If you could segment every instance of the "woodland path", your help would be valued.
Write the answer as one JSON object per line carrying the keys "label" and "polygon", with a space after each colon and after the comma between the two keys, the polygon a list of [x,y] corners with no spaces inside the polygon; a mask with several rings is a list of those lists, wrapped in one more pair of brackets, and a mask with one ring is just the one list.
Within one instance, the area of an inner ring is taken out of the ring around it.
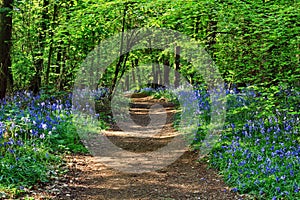
{"label": "woodland path", "polygon": [[[130,173],[119,171],[104,164],[95,157],[90,155],[75,155],[67,157],[69,170],[68,174],[65,178],[65,182],[60,190],[54,199],[73,199],[80,200],[113,199],[120,200],[124,199],[137,200],[151,200],[214,199],[242,199],[242,197],[236,193],[231,192],[229,188],[224,183],[219,175],[217,175],[216,171],[208,168],[208,164],[204,161],[198,161],[198,153],[190,151],[186,151],[173,163],[158,170],[142,173]],[[133,102],[130,110],[132,118],[137,124],[144,125],[149,123],[149,119],[148,110],[152,104],[159,103],[164,106],[167,112],[167,122],[160,134],[156,134],[149,137],[145,137],[133,136],[125,132],[121,132],[116,128],[109,130],[104,133],[113,143],[129,151],[139,153],[153,151],[166,145],[173,137],[176,133],[172,127],[172,118],[175,112],[172,104],[159,100],[152,99],[151,97],[140,97],[138,98],[132,98]]]}

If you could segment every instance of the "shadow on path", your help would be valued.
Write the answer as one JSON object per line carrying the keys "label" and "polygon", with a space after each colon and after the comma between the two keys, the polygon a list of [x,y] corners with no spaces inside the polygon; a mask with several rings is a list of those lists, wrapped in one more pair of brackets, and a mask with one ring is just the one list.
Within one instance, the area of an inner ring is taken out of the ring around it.
{"label": "shadow on path", "polygon": [[[127,173],[107,166],[120,165],[117,167],[128,164],[133,161],[128,158],[128,163],[123,163],[116,159],[110,158],[109,165],[105,165],[102,158],[88,155],[84,156],[83,155],[69,156],[68,159],[70,171],[68,175],[69,184],[55,199],[61,199],[92,200],[101,199],[105,200],[110,199],[130,199],[143,200],[149,199],[153,200],[190,199],[242,199],[238,194],[231,192],[214,170],[209,169],[205,161],[198,162],[198,154],[185,149],[177,160],[170,165],[161,167],[161,169],[144,173]],[[146,127],[144,131],[129,132],[121,131],[116,127],[104,132],[109,141],[121,148],[133,153],[145,153],[154,151],[163,147],[170,143],[178,134],[172,127],[173,116],[176,112],[172,103],[161,102],[162,106],[166,109],[167,117],[165,125],[156,129],[153,127],[148,127],[149,121],[149,108],[154,104],[160,102],[150,97],[144,97],[142,98],[134,98],[130,109],[132,120],[139,125]],[[153,129],[158,131],[151,132]],[[159,112],[153,113],[159,115]]]}

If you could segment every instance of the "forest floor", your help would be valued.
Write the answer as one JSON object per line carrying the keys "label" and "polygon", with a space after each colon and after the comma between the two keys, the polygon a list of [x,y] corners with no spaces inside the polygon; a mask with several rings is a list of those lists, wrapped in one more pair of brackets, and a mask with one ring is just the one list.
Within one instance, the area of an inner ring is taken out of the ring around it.
{"label": "forest floor", "polygon": [[[146,172],[139,171],[135,173],[130,172],[126,172],[126,165],[130,166],[134,160],[127,157],[128,159],[119,158],[123,161],[118,161],[118,158],[114,159],[99,160],[99,157],[90,155],[70,155],[66,157],[67,164],[69,171],[62,179],[56,180],[55,186],[45,186],[42,194],[35,193],[35,196],[43,200],[42,196],[46,196],[50,194],[51,199],[62,199],[66,200],[73,199],[80,200],[113,199],[148,200],[199,199],[243,199],[242,196],[231,191],[222,180],[215,170],[209,168],[206,161],[198,161],[199,153],[186,149],[176,161],[167,166],[160,167],[160,169]],[[167,102],[149,97],[132,98],[133,102],[130,110],[133,121],[138,124],[142,125],[146,128],[156,128],[145,126],[150,123],[149,112],[149,108],[153,105],[158,103],[163,106],[167,114],[167,119],[165,125],[159,133],[146,136],[134,135],[128,132],[121,131],[116,127],[108,130],[103,133],[112,142],[128,152],[139,154],[156,150],[166,145],[176,136],[176,132],[172,126],[172,120],[176,111],[172,103]],[[159,115],[159,112],[155,113],[155,107],[153,113]],[[154,162],[147,163],[153,166]],[[117,155],[122,157],[122,153]],[[124,170],[117,170],[124,168]]]}

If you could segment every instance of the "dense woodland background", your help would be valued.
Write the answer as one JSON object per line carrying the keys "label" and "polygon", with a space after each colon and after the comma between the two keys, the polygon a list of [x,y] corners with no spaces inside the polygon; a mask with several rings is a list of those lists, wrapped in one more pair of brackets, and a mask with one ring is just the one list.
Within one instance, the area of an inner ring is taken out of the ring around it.
{"label": "dense woodland background", "polygon": [[[41,88],[48,89],[67,90],[71,89],[78,68],[89,52],[106,39],[115,34],[128,29],[147,27],[157,27],[166,28],[178,31],[200,42],[210,55],[218,67],[226,83],[241,86],[261,84],[266,86],[284,84],[299,86],[299,1],[268,1],[264,0],[256,1],[241,0],[237,1],[230,0],[222,1],[215,0],[195,1],[104,1],[98,0],[74,1],[54,1],[50,0],[36,1],[25,1],[2,0],[1,5],[1,32],[0,36],[1,50],[1,71],[0,98],[4,97],[6,91],[33,90],[36,94]],[[158,63],[175,67],[175,60],[173,55],[163,55],[163,52],[149,52],[136,52],[121,61],[126,63],[117,76],[121,76],[123,70],[127,71],[137,66],[152,54],[152,59],[156,59]],[[193,77],[193,69],[182,72],[185,77],[192,83],[200,82],[199,77]],[[180,68],[187,68],[183,62]],[[161,70],[162,66],[157,65],[157,70]],[[112,71],[116,70],[116,66],[112,66]],[[155,80],[155,75],[151,77]]]}

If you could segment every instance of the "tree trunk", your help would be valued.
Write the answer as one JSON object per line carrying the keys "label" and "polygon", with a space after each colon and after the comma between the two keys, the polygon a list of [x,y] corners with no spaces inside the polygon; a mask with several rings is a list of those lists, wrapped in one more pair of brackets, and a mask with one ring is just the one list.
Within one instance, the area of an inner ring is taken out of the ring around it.
{"label": "tree trunk", "polygon": [[180,76],[179,72],[180,68],[180,58],[181,48],[180,46],[176,46],[175,49],[175,76],[174,87],[177,88],[179,87],[180,81]]}
{"label": "tree trunk", "polygon": [[[52,58],[53,54],[53,41],[54,33],[53,31],[55,27],[53,26],[51,31],[50,34],[51,39],[50,44],[48,58],[48,62],[46,70],[45,79],[45,84],[48,85],[49,85],[49,78],[51,63]],[[57,11],[57,7],[58,7],[56,3],[54,5],[53,11],[53,15],[52,22],[55,23],[56,23]]]}
{"label": "tree trunk", "polygon": [[0,13],[0,99],[2,99],[6,97],[7,84],[9,77],[9,70],[11,63],[11,59],[10,50],[11,46],[12,26],[12,17],[10,14],[11,9],[12,11],[12,6],[13,0],[1,0],[0,3],[1,12]]}
{"label": "tree trunk", "polygon": [[137,86],[136,81],[135,67],[138,67],[136,66],[135,65],[135,61],[132,61],[132,67],[131,71],[132,75],[132,83],[135,88]]}
{"label": "tree trunk", "polygon": [[130,81],[129,74],[127,74],[125,80],[125,91],[129,91],[130,89]]}
{"label": "tree trunk", "polygon": [[162,73],[160,67],[160,65],[157,61],[156,68],[157,66],[157,70],[156,73],[157,71],[158,80],[158,84],[162,84],[163,82]]}
{"label": "tree trunk", "polygon": [[141,76],[140,67],[139,69],[138,64],[139,60],[137,59],[135,59],[135,64],[136,74],[138,82],[137,86],[138,84],[138,87],[140,87],[142,83],[141,80]]}
{"label": "tree trunk", "polygon": [[7,87],[7,91],[9,92],[13,92],[14,88],[14,83],[12,71],[11,62],[11,58],[9,58],[8,64],[9,68],[8,66],[8,72],[7,77],[8,75],[7,85],[8,83]]}
{"label": "tree trunk", "polygon": [[57,87],[59,90],[63,90],[65,81],[64,77],[65,79],[64,73],[65,75],[66,62],[65,64],[66,60],[66,55],[67,53],[66,48],[64,48],[61,55],[60,69],[59,74]]}
{"label": "tree trunk", "polygon": [[155,83],[158,83],[158,79],[156,71],[156,63],[152,63],[152,69],[153,81],[151,82]]}
{"label": "tree trunk", "polygon": [[[125,25],[127,12],[128,8],[127,4],[126,3],[123,11],[122,26],[121,42],[119,52],[119,58],[117,63],[116,66],[114,73],[114,77],[113,77],[111,86],[110,91],[109,97],[112,98],[112,95],[117,83],[119,76],[120,73],[123,73],[120,71],[122,71],[121,67],[123,62],[125,66],[125,60],[127,60],[124,55],[123,53],[124,49],[124,37]],[[127,53],[126,57],[128,55]]]}
{"label": "tree trunk", "polygon": [[34,56],[35,62],[34,61],[35,70],[35,74],[31,83],[32,84],[30,88],[34,93],[35,94],[37,94],[38,93],[41,86],[41,79],[44,61],[43,57],[43,53],[45,44],[45,39],[46,35],[47,25],[46,21],[48,21],[48,12],[49,0],[44,0],[43,3],[43,10],[41,26],[42,30],[38,33],[38,41],[37,54],[36,52]]}
{"label": "tree trunk", "polygon": [[210,20],[208,24],[207,31],[208,38],[207,39],[207,43],[206,41],[208,48],[209,52],[212,58],[214,59],[215,57],[215,51],[214,47],[216,43],[217,31],[217,23],[219,23],[215,20],[215,16],[214,15],[210,15],[212,16],[209,16]]}
{"label": "tree trunk", "polygon": [[169,86],[170,84],[169,76],[170,72],[170,63],[168,58],[166,57],[165,56],[163,60],[164,70],[164,84],[165,86]]}

